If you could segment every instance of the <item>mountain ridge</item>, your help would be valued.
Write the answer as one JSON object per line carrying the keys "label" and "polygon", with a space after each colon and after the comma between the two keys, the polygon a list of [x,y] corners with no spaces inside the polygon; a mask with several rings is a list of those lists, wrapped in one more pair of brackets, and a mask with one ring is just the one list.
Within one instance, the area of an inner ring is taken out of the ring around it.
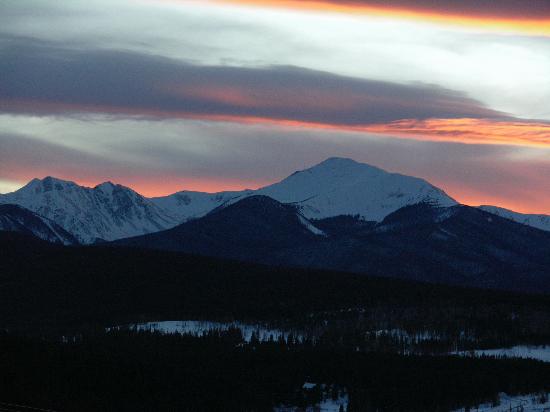
{"label": "mountain ridge", "polygon": [[68,245],[74,245],[79,243],[76,238],[54,222],[48,219],[38,215],[18,205],[10,204],[0,204],[0,231],[17,232],[33,236],[40,239],[53,243]]}
{"label": "mountain ridge", "polygon": [[[344,217],[310,220],[302,216],[296,206],[284,204],[265,196],[251,196],[214,211],[201,218],[192,220],[165,231],[116,241],[111,245],[147,249],[157,249],[273,265],[335,270],[440,283],[495,288],[536,288],[550,279],[550,233],[515,222],[469,206],[459,205],[444,207],[425,202],[403,207],[389,215],[381,222],[367,222],[357,217]],[[343,224],[333,224],[333,220],[348,220]],[[311,230],[307,223],[316,229]]]}
{"label": "mountain ridge", "polygon": [[550,215],[540,214],[528,214],[516,212],[508,209],[496,206],[482,205],[478,207],[485,211],[496,215],[525,225],[530,226],[537,228],[541,230],[550,231]]}
{"label": "mountain ridge", "polygon": [[43,179],[34,179],[18,191],[0,196],[0,204],[17,204],[39,215],[54,221],[74,236],[82,243],[93,243],[98,240],[109,241],[114,239],[166,229],[177,224],[177,220],[146,198],[129,188],[108,182],[97,185],[93,188],[80,186],[73,182],[54,178],[49,176]]}
{"label": "mountain ridge", "polygon": [[274,264],[286,254],[325,236],[324,232],[300,214],[296,207],[283,204],[267,196],[253,195],[242,199],[226,207],[215,209],[202,218],[191,220],[168,230],[116,241],[111,244],[118,246],[133,246],[175,251],[183,251],[207,256],[211,255],[244,261],[257,260]]}
{"label": "mountain ridge", "polygon": [[[423,179],[396,173],[391,173],[377,167],[345,158],[331,157],[313,166],[293,173],[280,181],[255,190],[230,191],[214,193],[208,193],[184,190],[167,196],[146,198],[130,188],[107,181],[92,187],[81,186],[73,182],[48,176],[43,179],[33,179],[24,187],[14,192],[0,195],[0,204],[6,203],[17,204],[54,221],[85,244],[101,241],[109,241],[166,230],[193,219],[201,218],[217,208],[224,207],[250,196],[264,195],[286,204],[292,204],[298,207],[302,216],[309,220],[322,219],[344,215],[356,215],[366,221],[380,222],[387,216],[405,206],[426,202],[445,207],[459,205],[456,201],[440,189]],[[550,231],[550,216],[523,215],[495,207],[481,206],[482,209],[518,222]]]}

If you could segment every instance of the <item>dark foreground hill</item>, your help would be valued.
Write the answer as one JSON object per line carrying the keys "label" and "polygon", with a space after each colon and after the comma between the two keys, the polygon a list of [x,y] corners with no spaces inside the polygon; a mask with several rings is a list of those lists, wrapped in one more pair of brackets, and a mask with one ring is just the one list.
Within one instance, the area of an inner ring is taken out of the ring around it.
{"label": "dark foreground hill", "polygon": [[[472,345],[498,345],[550,341],[550,297],[420,283],[339,272],[267,266],[165,251],[100,247],[63,247],[15,233],[0,233],[0,329],[9,331],[0,333],[0,409],[8,403],[58,410],[168,411],[179,410],[273,411],[273,406],[285,403],[304,407],[319,400],[320,392],[303,393],[303,382],[325,383],[329,394],[346,391],[349,397],[348,411],[439,411],[496,400],[500,392],[519,394],[550,390],[550,366],[538,361],[474,359],[445,356],[399,356],[389,341],[372,353],[365,345],[366,331],[401,328],[411,332],[431,331],[454,339],[465,335]],[[202,338],[186,336],[167,336],[123,330],[105,331],[105,326],[141,321],[171,319],[233,319],[270,322],[282,327],[329,326],[316,342],[288,340],[244,343],[238,332],[212,333]],[[427,341],[431,350],[440,343]]]}
{"label": "dark foreground hill", "polygon": [[0,233],[0,327],[36,331],[97,325],[110,325],[143,320],[198,319],[268,321],[303,326],[332,319],[342,319],[369,330],[398,328],[445,331],[448,336],[457,336],[465,331],[475,338],[509,342],[534,339],[540,341],[547,338],[550,327],[550,298],[543,295],[529,295],[446,286],[328,271],[267,266],[164,251],[99,247],[60,247],[15,233]]}
{"label": "dark foreground hill", "polygon": [[8,231],[17,232],[32,236],[54,243],[70,245],[78,244],[77,239],[54,222],[18,205],[10,204],[0,204],[0,231]]}

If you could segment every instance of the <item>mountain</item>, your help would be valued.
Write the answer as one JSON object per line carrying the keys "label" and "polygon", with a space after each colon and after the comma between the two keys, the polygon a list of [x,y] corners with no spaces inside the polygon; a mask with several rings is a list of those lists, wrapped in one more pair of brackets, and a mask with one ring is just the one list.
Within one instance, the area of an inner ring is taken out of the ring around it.
{"label": "mountain", "polygon": [[169,196],[151,199],[154,203],[165,209],[182,220],[201,217],[216,207],[237,201],[247,196],[260,195],[268,196],[282,203],[297,205],[304,217],[317,219],[343,215],[358,215],[363,219],[369,221],[380,221],[387,215],[404,206],[421,202],[430,202],[443,206],[452,206],[458,203],[442,191],[422,179],[388,172],[372,166],[349,159],[332,157],[310,168],[296,172],[279,182],[256,190],[246,190],[239,192],[223,192],[212,194],[196,192],[179,192]]}
{"label": "mountain", "polygon": [[4,204],[0,206],[0,231],[17,232],[25,234],[54,243],[69,245],[73,245],[78,244],[78,240],[54,222],[48,219],[38,215],[18,205]]}
{"label": "mountain", "polygon": [[[462,205],[446,208],[435,208],[428,205],[418,204],[403,208],[388,217],[374,228],[371,244],[363,246],[359,242],[355,253],[367,253],[385,261],[385,266],[370,273],[381,274],[386,270],[400,277],[428,280],[446,283],[455,283],[481,287],[516,289],[535,291],[550,279],[550,233],[511,221],[476,208]],[[359,268],[363,270],[369,265],[364,265]]]}
{"label": "mountain", "polygon": [[[213,210],[230,205],[250,196],[267,196],[282,203],[295,206],[302,217],[309,219],[322,219],[355,216],[366,222],[378,223],[392,213],[406,206],[422,203],[427,203],[441,207],[451,207],[459,204],[441,190],[422,179],[390,172],[365,164],[343,158],[330,158],[312,167],[296,172],[279,182],[256,190],[233,191],[214,193],[183,191],[164,197],[146,198],[126,187],[107,182],[92,188],[80,186],[75,183],[49,177],[42,180],[34,179],[18,191],[0,196],[0,204],[17,204],[54,221],[84,244],[100,241],[109,241],[162,231],[191,220],[203,217]],[[550,220],[549,216],[522,215],[492,207],[481,207],[497,215],[545,230],[550,230]]]}
{"label": "mountain", "polygon": [[363,220],[379,222],[388,215],[404,206],[423,202],[427,202],[442,206],[452,206],[458,203],[441,190],[422,179],[389,172],[366,164],[343,158],[330,158],[315,166],[293,174],[280,182],[258,190],[256,193],[272,197],[280,202],[298,205],[305,217],[319,219],[342,215],[359,215]]}
{"label": "mountain", "polygon": [[177,251],[268,264],[302,267],[311,267],[450,284],[535,291],[550,278],[550,233],[511,221],[476,208],[460,205],[444,207],[427,202],[406,206],[385,217],[381,223],[369,222],[355,216],[344,216],[313,220],[303,217],[298,206],[283,204],[265,196],[252,196],[166,231],[117,241],[114,245]]}
{"label": "mountain", "polygon": [[480,209],[507,219],[509,219],[519,223],[537,228],[546,231],[550,231],[550,215],[534,214],[524,214],[516,212],[506,209],[494,206],[488,206],[484,205],[479,207]]}
{"label": "mountain", "polygon": [[91,243],[101,240],[107,241],[162,230],[177,225],[179,221],[149,200],[128,188],[108,182],[99,185],[93,188],[83,187],[71,182],[48,177],[42,180],[34,179],[18,191],[0,196],[0,204],[17,204],[53,221],[77,238],[81,243]]}
{"label": "mountain", "polygon": [[178,251],[249,261],[269,263],[280,263],[285,257],[298,251],[301,247],[317,243],[325,236],[324,232],[300,214],[295,206],[282,204],[266,196],[255,195],[243,199],[233,204],[216,209],[202,218],[192,220],[169,230],[117,241],[113,243],[119,245]]}

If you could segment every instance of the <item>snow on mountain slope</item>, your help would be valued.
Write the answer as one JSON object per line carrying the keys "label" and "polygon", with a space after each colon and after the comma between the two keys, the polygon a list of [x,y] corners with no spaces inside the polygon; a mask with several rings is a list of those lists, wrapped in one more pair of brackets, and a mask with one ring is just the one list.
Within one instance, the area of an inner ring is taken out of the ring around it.
{"label": "snow on mountain slope", "polygon": [[422,179],[388,172],[369,165],[342,158],[330,158],[315,166],[293,174],[280,182],[260,189],[254,193],[269,196],[283,203],[292,203],[301,207],[301,212],[305,217],[318,219],[342,215],[360,215],[363,219],[371,221],[380,221],[388,215],[404,206],[424,202],[432,203],[444,207],[457,205],[457,202],[440,190]]}
{"label": "snow on mountain slope", "polygon": [[550,231],[550,215],[524,214],[516,212],[503,208],[492,206],[483,205],[478,207],[485,211],[507,219],[543,230]]}
{"label": "snow on mountain slope", "polygon": [[71,245],[78,244],[78,240],[54,222],[48,219],[38,215],[18,205],[8,204],[4,204],[0,206],[0,231],[9,231],[18,232],[34,236],[47,241],[67,245]]}
{"label": "snow on mountain slope", "polygon": [[319,219],[342,215],[360,215],[364,220],[379,221],[401,207],[422,202],[432,202],[442,206],[452,206],[458,203],[442,191],[422,179],[388,172],[370,165],[343,158],[330,158],[308,169],[294,173],[280,182],[255,190],[246,190],[239,192],[223,192],[211,194],[196,192],[181,192],[165,197],[152,199],[155,204],[168,210],[173,215],[184,221],[190,218],[201,217],[217,207],[231,204],[245,197],[256,195],[265,195],[283,203],[291,203],[299,206],[302,214],[309,219]]}
{"label": "snow on mountain slope", "polygon": [[326,233],[321,230],[315,226],[308,220],[306,218],[299,214],[297,214],[298,217],[300,222],[312,233],[319,236],[326,236]]}
{"label": "snow on mountain slope", "polygon": [[83,187],[71,182],[53,178],[35,179],[18,191],[0,196],[0,204],[5,203],[17,204],[54,221],[77,238],[81,243],[91,243],[99,239],[109,241],[164,230],[191,219],[202,217],[216,208],[234,203],[239,200],[254,195],[265,195],[284,203],[292,203],[299,206],[302,214],[308,219],[357,214],[366,220],[380,221],[386,216],[403,206],[426,201],[434,202],[442,206],[456,205],[455,201],[440,190],[421,179],[386,172],[380,169],[348,159],[331,158],[313,167],[296,173],[278,183],[256,190],[210,193],[183,191],[167,196],[148,199],[128,188],[107,182],[92,188]]}
{"label": "snow on mountain slope", "polygon": [[150,199],[154,204],[168,212],[182,223],[190,219],[198,218],[223,205],[232,203],[247,196],[254,194],[254,192],[249,190],[238,192],[230,192],[208,193],[189,191],[182,191],[168,196],[152,198]]}
{"label": "snow on mountain slope", "polygon": [[131,189],[108,182],[99,185],[93,188],[83,187],[71,182],[49,177],[42,180],[34,179],[18,191],[0,196],[0,203],[18,204],[40,215],[52,220],[76,237],[81,243],[92,243],[98,239],[111,240],[153,232],[169,228],[181,223],[177,219]]}
{"label": "snow on mountain slope", "polygon": [[[345,158],[330,158],[312,167],[295,173],[277,183],[255,190],[208,193],[184,191],[167,196],[148,199],[128,188],[107,182],[92,188],[83,187],[74,183],[49,177],[42,180],[35,179],[18,191],[0,196],[0,203],[18,204],[34,212],[51,219],[84,243],[91,243],[99,239],[112,240],[164,230],[192,219],[199,218],[220,207],[226,206],[253,195],[265,195],[283,203],[290,203],[298,206],[302,215],[308,219],[320,219],[344,215],[359,215],[363,220],[380,222],[388,215],[405,206],[426,202],[445,207],[457,205],[455,201],[441,190],[420,178],[387,172],[381,169]],[[490,206],[482,206],[483,210],[544,230],[550,230],[550,216],[525,215]]]}

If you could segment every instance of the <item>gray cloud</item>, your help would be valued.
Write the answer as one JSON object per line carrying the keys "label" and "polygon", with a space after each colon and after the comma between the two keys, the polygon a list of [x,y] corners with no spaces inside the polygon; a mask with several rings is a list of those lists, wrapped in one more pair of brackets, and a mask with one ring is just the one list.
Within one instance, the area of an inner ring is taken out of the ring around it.
{"label": "gray cloud", "polygon": [[258,68],[195,65],[157,56],[121,51],[72,49],[33,39],[4,36],[1,41],[0,64],[0,110],[5,112],[46,113],[97,112],[147,116],[152,118],[220,116],[231,117],[258,117],[276,120],[289,120],[351,126],[370,124],[402,119],[453,118],[469,117],[478,118],[505,118],[504,114],[492,110],[459,92],[424,84],[404,84],[360,79],[289,66],[273,66]]}
{"label": "gray cloud", "polygon": [[2,178],[20,181],[29,180],[34,177],[43,177],[47,175],[68,176],[76,176],[80,177],[97,175],[98,169],[105,175],[118,175],[125,167],[132,167],[126,161],[115,162],[102,156],[82,150],[66,147],[54,141],[42,140],[24,134],[10,133],[0,131],[0,174]]}

